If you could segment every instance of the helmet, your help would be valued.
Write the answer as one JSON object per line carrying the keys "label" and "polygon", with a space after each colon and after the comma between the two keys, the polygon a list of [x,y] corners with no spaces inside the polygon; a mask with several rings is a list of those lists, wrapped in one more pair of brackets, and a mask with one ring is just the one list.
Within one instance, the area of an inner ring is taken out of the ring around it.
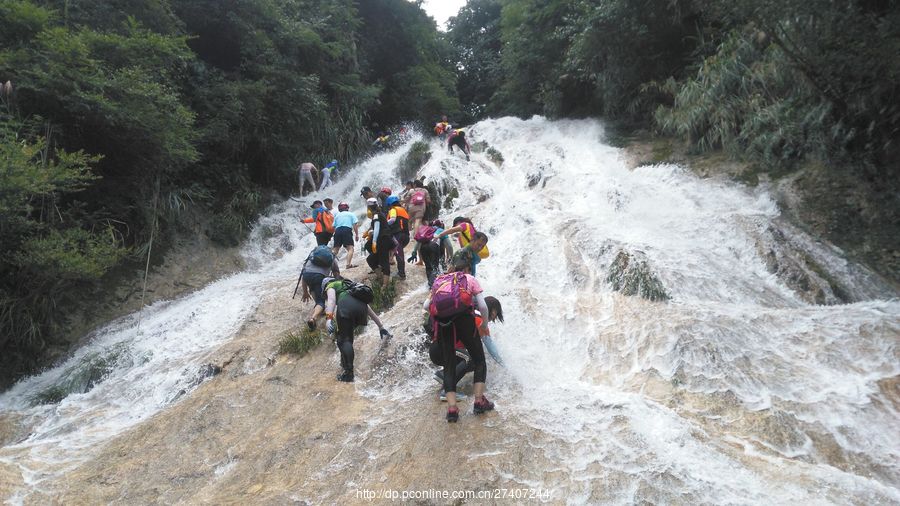
{"label": "helmet", "polygon": [[389,196],[385,201],[385,205],[388,206],[392,206],[398,203],[400,199],[396,196]]}
{"label": "helmet", "polygon": [[368,198],[366,202],[368,208],[369,207],[378,207],[378,201],[376,198],[372,197],[373,198]]}
{"label": "helmet", "polygon": [[380,192],[385,194],[387,195],[391,195],[392,193],[391,188],[387,187],[382,187],[380,190]]}
{"label": "helmet", "polygon": [[441,228],[441,229],[445,228],[443,223],[441,220],[437,219],[436,219],[432,221],[430,225],[434,227]]}
{"label": "helmet", "polygon": [[330,163],[334,165],[338,165],[338,160],[334,159],[333,159]]}
{"label": "helmet", "polygon": [[344,211],[349,210],[349,204],[344,202],[342,202],[338,204],[338,207],[339,211]]}

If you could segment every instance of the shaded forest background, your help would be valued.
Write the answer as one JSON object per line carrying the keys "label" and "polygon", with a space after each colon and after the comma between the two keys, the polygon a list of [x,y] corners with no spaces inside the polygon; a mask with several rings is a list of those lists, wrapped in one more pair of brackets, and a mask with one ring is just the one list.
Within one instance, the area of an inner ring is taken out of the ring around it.
{"label": "shaded forest background", "polygon": [[[900,9],[895,1],[757,0],[470,0],[442,33],[416,2],[393,0],[6,0],[0,3],[0,85],[0,126],[0,369],[7,380],[34,369],[49,346],[59,343],[71,304],[89,286],[114,282],[112,271],[144,260],[150,247],[162,252],[183,229],[179,224],[189,212],[202,211],[212,217],[207,234],[220,244],[237,245],[260,210],[295,187],[295,166],[302,161],[353,160],[365,155],[375,132],[405,122],[433,124],[442,113],[459,125],[489,116],[601,117],[627,130],[649,130],[681,139],[695,152],[721,150],[761,171],[779,174],[811,165],[826,179],[847,180],[866,191],[896,229],[900,100]],[[867,230],[861,212],[848,218],[862,233]],[[898,233],[881,241],[896,251]]]}

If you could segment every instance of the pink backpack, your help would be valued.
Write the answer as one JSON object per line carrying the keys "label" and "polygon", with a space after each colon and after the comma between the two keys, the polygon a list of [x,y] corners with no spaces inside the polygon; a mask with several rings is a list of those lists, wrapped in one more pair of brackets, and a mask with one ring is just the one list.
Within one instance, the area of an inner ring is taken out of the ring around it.
{"label": "pink backpack", "polygon": [[420,243],[426,244],[431,242],[434,238],[436,229],[437,228],[432,226],[426,225],[420,225],[417,230],[414,237],[414,240]]}
{"label": "pink backpack", "polygon": [[436,318],[449,318],[472,309],[473,305],[473,297],[469,289],[466,274],[459,272],[455,272],[442,275],[435,279],[432,289],[431,303],[429,309],[430,315]]}
{"label": "pink backpack", "polygon": [[426,203],[426,199],[425,192],[420,190],[421,191],[416,191],[413,195],[411,199],[411,205],[421,205]]}

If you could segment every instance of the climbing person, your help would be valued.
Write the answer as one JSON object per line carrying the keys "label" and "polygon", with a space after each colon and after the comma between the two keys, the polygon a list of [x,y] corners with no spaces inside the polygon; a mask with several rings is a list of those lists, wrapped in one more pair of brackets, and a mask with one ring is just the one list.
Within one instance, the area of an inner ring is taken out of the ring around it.
{"label": "climbing person", "polygon": [[[304,162],[299,165],[298,172],[299,181],[301,197],[305,196],[304,191],[304,187],[305,183],[309,183],[311,189],[310,193],[316,190],[316,184],[315,180],[318,175],[318,169],[310,162]],[[315,171],[316,176],[312,175]]]}
{"label": "climbing person", "polygon": [[447,143],[450,153],[453,153],[453,147],[456,146],[465,154],[467,162],[468,160],[469,162],[471,149],[466,137],[465,131],[461,129],[455,130],[449,135]]}
{"label": "climbing person", "polygon": [[367,243],[365,249],[371,252],[365,260],[373,271],[381,270],[383,286],[387,286],[390,282],[390,266],[389,257],[395,245],[395,241],[392,236],[385,216],[380,210],[377,199],[373,197],[367,200],[367,216],[371,219],[370,230],[366,232]]}
{"label": "climbing person", "polygon": [[348,382],[354,382],[354,355],[353,342],[355,329],[366,325],[368,317],[372,319],[378,327],[381,339],[387,339],[393,337],[369,305],[373,299],[373,293],[370,287],[344,279],[326,279],[322,281],[326,299],[325,310],[326,324],[330,332],[335,332],[335,342],[341,357],[341,372],[337,377],[337,381]]}
{"label": "climbing person", "polygon": [[[458,239],[460,246],[464,248],[472,241],[474,236],[477,232],[470,219],[465,217],[456,217],[453,221],[454,226],[441,232],[437,235],[441,237],[452,234],[458,234]],[[478,260],[475,260],[475,264],[479,263],[481,259],[485,259],[490,256],[490,252],[486,245],[488,236],[484,235],[484,246],[477,250],[477,256]]]}
{"label": "climbing person", "polygon": [[379,191],[375,196],[381,209],[386,210],[387,208],[385,203],[386,199],[392,195],[392,191],[390,187],[384,186]]}
{"label": "climbing person", "polygon": [[334,175],[334,173],[338,168],[339,163],[336,159],[332,159],[322,170],[322,181],[318,191],[321,191],[325,188],[333,184],[331,179]]}
{"label": "climbing person", "polygon": [[400,199],[396,196],[390,196],[385,199],[385,204],[388,210],[386,218],[396,244],[393,252],[396,260],[398,276],[401,280],[406,278],[404,258],[404,247],[410,243],[409,220],[409,216],[407,212],[400,204]]}
{"label": "climbing person", "polygon": [[312,216],[301,219],[305,223],[315,223],[314,234],[318,245],[327,245],[331,238],[334,232],[334,218],[330,211],[330,207],[332,203],[332,199],[325,199],[328,204],[324,205],[322,201],[316,200],[311,204],[312,212]]}
{"label": "climbing person", "polygon": [[388,147],[390,140],[390,135],[385,131],[381,131],[375,141],[373,142],[372,146],[378,149],[385,149]]}
{"label": "climbing person", "polygon": [[445,227],[440,220],[434,220],[430,223],[424,224],[417,228],[414,238],[415,242],[411,255],[407,260],[410,264],[420,258],[424,264],[425,268],[428,287],[432,288],[435,277],[441,273],[441,265],[448,265],[453,252],[449,237],[436,237]]}
{"label": "climbing person", "polygon": [[[477,309],[483,314],[489,314],[480,284],[469,272],[469,266],[461,262],[455,262],[450,266],[451,271],[435,279],[429,296],[424,305],[433,319],[432,336],[440,342],[444,361],[444,388],[448,404],[447,421],[453,423],[458,421],[459,413],[456,403],[456,367],[455,342],[457,338],[461,341],[471,358],[474,375],[474,413],[480,414],[493,409],[495,405],[484,396],[487,369],[483,346],[479,338],[473,311]],[[481,333],[488,333],[488,321],[484,318],[481,323]]]}
{"label": "climbing person", "polygon": [[451,127],[449,123],[446,115],[442,116],[442,117],[440,122],[436,123],[434,129],[435,135],[439,136],[443,136],[443,135],[451,130]]}
{"label": "climbing person", "polygon": [[338,212],[334,219],[333,253],[336,258],[342,246],[346,249],[347,255],[345,268],[349,269],[355,267],[352,263],[355,241],[359,241],[359,220],[355,213],[349,212],[349,204],[343,202],[338,205]]}
{"label": "climbing person", "polygon": [[431,197],[429,192],[422,182],[417,180],[413,182],[415,187],[411,193],[408,205],[408,209],[412,223],[411,230],[417,230],[423,221],[427,207],[431,202]]}
{"label": "climbing person", "polygon": [[409,201],[410,201],[412,192],[414,188],[414,181],[410,180],[404,183],[404,187],[400,194],[401,202],[404,207],[408,209]]}
{"label": "climbing person", "polygon": [[302,294],[301,301],[306,302],[313,298],[314,306],[307,323],[310,330],[315,330],[317,318],[324,313],[325,301],[322,289],[322,281],[328,276],[341,277],[339,266],[330,248],[324,245],[317,245],[310,253],[304,262],[301,271],[301,282]]}
{"label": "climbing person", "polygon": [[[455,343],[455,354],[457,386],[466,374],[474,371],[474,366],[468,352],[458,338]],[[486,350],[498,364],[504,365],[490,334],[489,327],[486,333],[482,333],[483,321],[483,315],[478,311],[474,311],[476,326],[479,330],[479,335]],[[434,339],[429,347],[429,356],[433,364],[443,367],[434,373],[435,379],[442,384],[444,380],[444,372],[443,368],[445,361],[440,343]],[[503,319],[502,307],[498,299],[492,296],[486,296],[484,301],[488,309],[488,321],[492,323],[498,320],[502,323]],[[442,386],[440,393],[440,399],[446,402],[446,393]],[[457,393],[457,399],[461,395]]]}

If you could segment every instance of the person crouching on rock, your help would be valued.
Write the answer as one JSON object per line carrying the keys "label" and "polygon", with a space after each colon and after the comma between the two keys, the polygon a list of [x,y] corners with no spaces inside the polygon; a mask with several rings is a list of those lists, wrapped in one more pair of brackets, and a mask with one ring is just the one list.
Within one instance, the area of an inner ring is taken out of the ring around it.
{"label": "person crouching on rock", "polygon": [[338,263],[331,250],[327,245],[320,245],[312,250],[303,264],[301,272],[301,280],[302,294],[301,301],[306,302],[312,298],[315,303],[313,310],[307,322],[309,330],[315,330],[317,318],[323,314],[325,305],[324,295],[322,291],[322,282],[328,275],[339,279],[341,275]]}

